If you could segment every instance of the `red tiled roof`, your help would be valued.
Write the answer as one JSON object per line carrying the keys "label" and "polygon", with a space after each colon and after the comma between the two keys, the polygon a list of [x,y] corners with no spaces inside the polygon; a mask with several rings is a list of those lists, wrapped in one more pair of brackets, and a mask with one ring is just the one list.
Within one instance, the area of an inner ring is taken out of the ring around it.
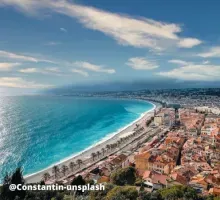
{"label": "red tiled roof", "polygon": [[143,179],[149,178],[151,174],[151,171],[147,170],[143,173]]}
{"label": "red tiled roof", "polygon": [[210,194],[216,195],[220,195],[220,188],[214,187],[215,188],[211,188],[209,191]]}

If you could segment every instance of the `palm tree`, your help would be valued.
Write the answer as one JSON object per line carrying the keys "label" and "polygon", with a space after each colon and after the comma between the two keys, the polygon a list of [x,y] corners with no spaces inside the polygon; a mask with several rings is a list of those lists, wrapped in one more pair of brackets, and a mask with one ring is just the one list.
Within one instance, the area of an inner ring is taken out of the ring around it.
{"label": "palm tree", "polygon": [[96,155],[93,151],[93,153],[91,153],[91,156],[94,162]]}
{"label": "palm tree", "polygon": [[104,148],[101,149],[102,151],[104,157],[105,151],[105,149]]}
{"label": "palm tree", "polygon": [[65,176],[68,169],[69,168],[65,165],[63,165],[61,170],[64,176]]}
{"label": "palm tree", "polygon": [[43,174],[43,179],[46,183],[50,178],[50,174],[47,172]]}
{"label": "palm tree", "polygon": [[112,151],[114,147],[114,145],[112,144],[110,144],[110,151]]}
{"label": "palm tree", "polygon": [[58,166],[55,165],[52,169],[52,173],[54,174],[55,179],[57,179],[59,171],[60,171]]}
{"label": "palm tree", "polygon": [[80,169],[80,165],[83,163],[81,159],[79,159],[76,161],[79,166]]}
{"label": "palm tree", "polygon": [[101,153],[98,151],[97,152],[97,153],[98,159]]}
{"label": "palm tree", "polygon": [[113,150],[117,145],[118,144],[115,143],[111,144],[111,149]]}
{"label": "palm tree", "polygon": [[108,151],[111,147],[108,143],[106,146],[107,151],[108,153]]}
{"label": "palm tree", "polygon": [[71,168],[71,172],[73,172],[75,165],[75,163],[74,162],[70,162],[69,165],[70,170]]}

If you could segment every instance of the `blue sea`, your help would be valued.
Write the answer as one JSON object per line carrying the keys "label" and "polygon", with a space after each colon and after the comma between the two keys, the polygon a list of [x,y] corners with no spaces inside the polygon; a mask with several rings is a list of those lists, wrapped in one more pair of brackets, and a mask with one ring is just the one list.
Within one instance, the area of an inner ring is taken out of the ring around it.
{"label": "blue sea", "polygon": [[17,166],[22,166],[25,174],[30,174],[46,168],[70,156],[80,152],[93,145],[99,141],[116,132],[141,116],[141,114],[153,108],[153,105],[144,101],[90,98],[81,98],[62,96],[18,96],[16,97],[0,97],[0,181],[6,172],[13,171]]}

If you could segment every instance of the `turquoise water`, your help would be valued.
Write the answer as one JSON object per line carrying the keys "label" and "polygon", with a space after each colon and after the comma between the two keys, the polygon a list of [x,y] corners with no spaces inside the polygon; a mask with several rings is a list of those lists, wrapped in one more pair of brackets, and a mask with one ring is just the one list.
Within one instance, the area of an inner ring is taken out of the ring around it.
{"label": "turquoise water", "polygon": [[153,108],[152,104],[143,101],[123,100],[102,99],[66,97],[48,96],[24,96],[22,97],[0,97],[0,180],[6,171],[14,170],[18,166],[22,166],[25,174],[33,173],[45,168],[87,148],[104,138],[108,135],[119,130],[141,116],[142,113]]}

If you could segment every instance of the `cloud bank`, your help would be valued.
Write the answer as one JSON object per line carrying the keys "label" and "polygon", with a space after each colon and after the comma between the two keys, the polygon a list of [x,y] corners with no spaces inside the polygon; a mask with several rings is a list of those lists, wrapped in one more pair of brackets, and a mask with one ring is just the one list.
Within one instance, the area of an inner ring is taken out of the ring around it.
{"label": "cloud bank", "polygon": [[[182,32],[182,29],[180,25],[172,23],[168,23],[145,18],[139,18],[128,16],[121,14],[113,13],[105,11],[91,7],[79,5],[65,0],[1,0],[0,6],[11,6],[27,14],[34,15],[40,15],[40,11],[44,11],[46,9],[77,19],[82,25],[89,29],[99,31],[112,38],[116,40],[119,44],[123,45],[127,45],[140,48],[148,48],[153,50],[160,51],[165,49],[172,44],[172,45],[176,47],[187,48],[191,48],[202,43],[203,42],[196,38],[182,38],[178,36],[178,33]],[[65,28],[59,29],[65,32]]]}

